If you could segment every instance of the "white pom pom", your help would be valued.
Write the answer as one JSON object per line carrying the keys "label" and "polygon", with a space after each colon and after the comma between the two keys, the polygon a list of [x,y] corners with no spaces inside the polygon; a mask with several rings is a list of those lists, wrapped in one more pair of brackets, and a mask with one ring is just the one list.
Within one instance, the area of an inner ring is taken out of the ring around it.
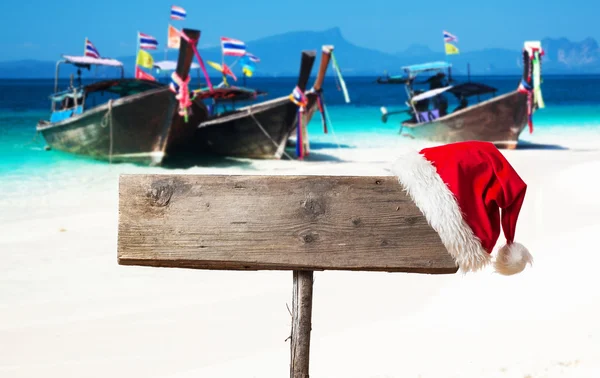
{"label": "white pom pom", "polygon": [[505,275],[511,275],[519,273],[523,271],[527,264],[532,265],[533,259],[526,247],[519,243],[512,243],[503,246],[499,251],[494,262],[496,272]]}

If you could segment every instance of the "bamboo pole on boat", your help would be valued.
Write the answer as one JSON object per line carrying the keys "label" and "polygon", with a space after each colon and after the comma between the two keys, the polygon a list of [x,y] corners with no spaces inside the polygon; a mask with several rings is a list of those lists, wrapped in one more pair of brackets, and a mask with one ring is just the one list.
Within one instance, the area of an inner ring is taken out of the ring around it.
{"label": "bamboo pole on boat", "polygon": [[190,71],[191,64],[194,57],[194,52],[191,44],[189,43],[193,42],[196,46],[201,33],[199,30],[187,29],[183,28],[182,32],[189,37],[190,41],[189,42],[184,38],[180,38],[180,46],[178,59],[176,69],[177,74],[182,80],[186,80]]}
{"label": "bamboo pole on boat", "polygon": [[139,31],[138,29],[136,36],[136,47],[134,57],[134,78],[136,78],[137,59],[139,52]]}
{"label": "bamboo pole on boat", "polygon": [[331,53],[335,50],[333,45],[322,45],[322,54],[319,69],[316,80],[312,88],[317,92],[321,90],[323,85],[324,79],[331,57]]}
{"label": "bamboo pole on boat", "polygon": [[[316,55],[315,51],[303,51],[301,65],[297,85],[301,93],[304,93],[306,90],[306,86],[310,76]],[[309,144],[308,139],[307,126],[306,122],[301,122],[306,118],[302,114],[298,119],[298,123],[297,127],[300,134],[302,140],[297,140],[296,143],[301,143],[302,147],[303,155],[309,154]],[[306,108],[305,111],[309,111]]]}
{"label": "bamboo pole on boat", "polygon": [[[180,116],[175,105],[172,115],[172,121],[167,140],[166,152],[167,156],[172,156],[177,155],[183,151],[191,138],[193,138],[195,127],[197,125],[189,125],[185,123],[186,121],[185,117]],[[176,74],[183,81],[187,80],[190,72],[193,59],[195,55],[193,46],[196,45],[200,37],[200,31],[191,29],[182,29],[182,32],[189,38],[181,38],[177,63],[175,70]]]}

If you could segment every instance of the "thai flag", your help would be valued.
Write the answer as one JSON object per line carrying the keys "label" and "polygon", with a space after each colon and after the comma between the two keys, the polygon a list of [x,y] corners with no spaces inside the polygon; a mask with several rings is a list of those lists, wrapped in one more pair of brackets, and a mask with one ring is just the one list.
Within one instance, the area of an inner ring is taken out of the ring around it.
{"label": "thai flag", "polygon": [[177,6],[173,6],[172,5],[171,10],[170,18],[174,20],[184,20],[186,17],[186,12],[184,8]]}
{"label": "thai flag", "polygon": [[141,49],[152,50],[156,50],[158,45],[158,41],[153,37],[149,35],[142,33],[138,32],[139,46]]}
{"label": "thai flag", "polygon": [[252,62],[256,63],[260,62],[260,59],[256,56],[250,53],[246,53],[245,56]]}
{"label": "thai flag", "polygon": [[221,37],[222,54],[228,56],[234,56],[243,57],[246,53],[246,48],[245,43],[239,40],[223,37]]}
{"label": "thai flag", "polygon": [[96,58],[100,58],[100,55],[98,51],[90,41],[86,38],[85,51],[84,55],[89,57]]}
{"label": "thai flag", "polygon": [[443,31],[443,34],[444,40],[446,43],[453,42],[458,42],[458,38],[450,33],[446,31]]}

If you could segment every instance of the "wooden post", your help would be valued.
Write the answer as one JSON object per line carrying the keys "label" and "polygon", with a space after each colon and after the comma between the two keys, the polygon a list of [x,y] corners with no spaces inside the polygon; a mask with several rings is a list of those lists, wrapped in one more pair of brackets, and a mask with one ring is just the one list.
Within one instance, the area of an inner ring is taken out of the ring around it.
{"label": "wooden post", "polygon": [[309,378],[310,335],[312,324],[312,307],[313,285],[313,271],[293,271],[292,321],[291,352],[290,378]]}
{"label": "wooden post", "polygon": [[432,274],[454,274],[458,269],[439,237],[394,177],[302,176],[275,176],[173,175],[123,175],[120,180],[119,202],[118,263],[122,265],[228,270],[293,270],[292,321],[290,355],[290,378],[308,378],[310,347],[313,283],[313,270],[338,270],[404,272]]}

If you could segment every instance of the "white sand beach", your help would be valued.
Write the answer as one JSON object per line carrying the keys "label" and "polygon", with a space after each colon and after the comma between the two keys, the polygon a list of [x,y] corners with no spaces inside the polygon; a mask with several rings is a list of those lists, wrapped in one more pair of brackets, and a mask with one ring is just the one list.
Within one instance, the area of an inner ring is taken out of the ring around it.
{"label": "white sand beach", "polygon": [[[117,265],[118,177],[120,173],[165,172],[161,169],[100,165],[90,172],[45,184],[42,178],[38,187],[5,188],[12,195],[0,201],[0,377],[13,378],[120,377],[169,378],[200,377],[279,378],[289,376],[289,349],[290,317],[285,303],[291,304],[292,272],[233,272],[147,268]],[[397,273],[315,272],[310,378],[459,377],[599,377],[600,373],[600,278],[596,268],[600,262],[600,198],[597,194],[600,169],[600,151],[590,140],[576,143],[560,140],[570,150],[536,148],[503,152],[529,186],[517,226],[516,239],[528,247],[536,261],[521,274],[507,278],[493,273],[491,268],[479,273],[435,276]],[[230,167],[171,170],[175,173],[371,175],[388,175],[397,150],[392,148],[318,150],[322,161],[261,161],[248,163],[257,169]]]}

